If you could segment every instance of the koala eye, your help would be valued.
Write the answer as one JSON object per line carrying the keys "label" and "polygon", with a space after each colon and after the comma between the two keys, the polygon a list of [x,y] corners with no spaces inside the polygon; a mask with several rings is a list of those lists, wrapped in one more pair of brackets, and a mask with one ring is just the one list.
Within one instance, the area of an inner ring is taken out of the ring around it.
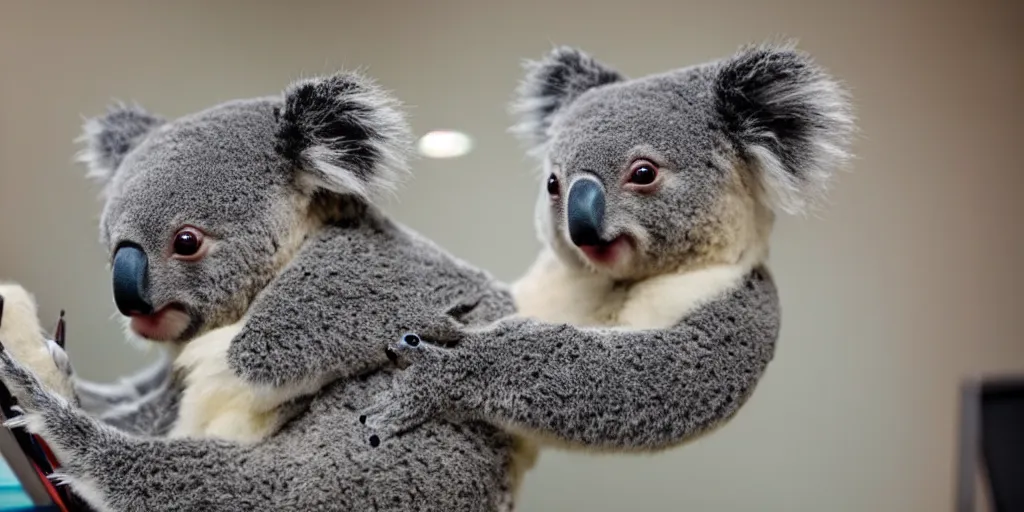
{"label": "koala eye", "polygon": [[552,196],[557,196],[559,193],[559,183],[557,177],[552,173],[549,177],[547,183],[547,192]]}
{"label": "koala eye", "polygon": [[657,167],[651,163],[646,161],[640,161],[635,163],[630,172],[628,183],[639,185],[648,185],[654,182],[657,177]]}
{"label": "koala eye", "polygon": [[175,256],[179,256],[187,258],[194,258],[200,251],[202,247],[203,237],[201,233],[193,228],[183,228],[175,234],[172,246],[173,250]]}

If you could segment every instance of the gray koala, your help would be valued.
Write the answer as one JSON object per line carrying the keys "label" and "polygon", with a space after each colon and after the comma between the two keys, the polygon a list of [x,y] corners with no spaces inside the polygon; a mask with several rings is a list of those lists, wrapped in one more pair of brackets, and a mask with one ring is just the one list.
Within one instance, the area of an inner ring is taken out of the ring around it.
{"label": "gray koala", "polygon": [[788,44],[747,46],[728,58],[631,80],[575,48],[560,47],[529,67],[514,107],[520,118],[515,130],[530,143],[545,172],[536,211],[538,233],[544,247],[535,263],[513,287],[518,314],[488,325],[407,333],[389,347],[405,370],[359,419],[379,438],[399,434],[429,418],[487,422],[519,436],[532,456],[541,445],[596,451],[647,452],[672,448],[725,424],[747,401],[772,359],[780,325],[777,290],[767,267],[769,237],[776,212],[802,213],[822,197],[828,178],[847,158],[854,123],[846,92],[805,54]]}
{"label": "gray koala", "polygon": [[[99,511],[220,510],[511,510],[514,475],[514,439],[490,424],[429,420],[401,438],[368,443],[356,417],[397,375],[385,348],[398,333],[436,325],[441,318],[482,325],[515,313],[509,289],[384,215],[372,202],[405,172],[410,134],[395,100],[368,79],[348,72],[294,83],[279,96],[231,101],[171,121],[123,104],[86,124],[84,161],[103,186],[105,202],[100,223],[101,242],[110,255],[114,301],[134,335],[166,347],[167,357],[117,385],[76,380],[64,354],[53,358],[75,384],[69,393],[39,375],[53,376],[52,367],[38,369],[11,350],[0,351],[0,377],[16,397],[24,413],[7,423],[44,437],[62,464],[59,480]],[[0,329],[0,342],[27,355],[46,344],[28,298],[9,293]],[[184,417],[202,420],[174,435]]]}
{"label": "gray koala", "polygon": [[[758,112],[779,103],[778,120],[814,102],[805,89],[833,85],[801,56],[786,63],[786,49],[768,49],[660,78],[627,81],[577,51],[561,50],[535,66],[524,86],[525,132],[538,142],[552,179],[542,189],[538,223],[547,246],[526,276],[509,289],[382,216],[369,199],[388,183],[403,144],[384,95],[349,75],[295,85],[280,98],[231,102],[169,124],[137,109],[120,108],[91,126],[93,174],[109,181],[101,231],[112,256],[116,302],[138,335],[170,344],[170,359],[118,389],[78,381],[73,401],[50,392],[19,362],[0,354],[0,376],[21,397],[27,413],[18,423],[44,435],[67,463],[65,480],[100,509],[382,509],[510,510],[515,487],[539,440],[594,449],[658,449],[690,438],[730,418],[753,389],[771,357],[779,323],[775,288],[764,264],[772,194],[785,192],[760,164],[805,142],[795,174],[827,169],[828,157],[808,162],[843,126],[844,119],[810,119],[793,133]],[[209,397],[207,405],[237,404],[271,414],[250,436],[207,428],[222,415],[177,438],[171,435],[190,406],[189,390],[226,388],[247,398]],[[641,136],[646,143],[632,149],[657,166],[651,183],[642,176],[616,190],[611,168],[596,165]],[[688,214],[654,220],[626,191]],[[689,176],[674,171],[699,159],[704,146],[715,165]],[[696,125],[701,116],[751,126],[749,134],[727,123],[712,131]],[[813,178],[798,178],[789,199],[811,197]],[[617,100],[601,104],[610,81],[622,82]],[[99,421],[73,404],[102,404]],[[719,113],[703,112],[718,96],[725,105]],[[651,128],[638,121],[636,109],[651,115]],[[602,186],[577,186],[586,173]],[[684,131],[650,137],[675,124]],[[414,367],[396,373],[389,360]],[[738,97],[755,94],[745,110]],[[787,78],[786,68],[810,73]]]}

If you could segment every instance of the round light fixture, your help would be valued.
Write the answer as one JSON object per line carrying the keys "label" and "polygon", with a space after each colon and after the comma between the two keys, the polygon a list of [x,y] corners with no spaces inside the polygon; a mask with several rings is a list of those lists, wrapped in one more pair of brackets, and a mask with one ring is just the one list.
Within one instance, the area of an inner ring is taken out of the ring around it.
{"label": "round light fixture", "polygon": [[468,135],[460,132],[448,130],[435,130],[427,133],[420,138],[418,142],[418,149],[421,154],[429,158],[452,158],[462,156],[468,153],[472,147],[472,142]]}

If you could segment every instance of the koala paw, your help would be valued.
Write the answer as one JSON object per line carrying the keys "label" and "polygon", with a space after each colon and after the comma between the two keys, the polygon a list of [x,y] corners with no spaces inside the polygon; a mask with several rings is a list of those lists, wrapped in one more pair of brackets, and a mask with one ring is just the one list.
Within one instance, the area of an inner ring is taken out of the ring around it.
{"label": "koala paw", "polygon": [[431,379],[431,375],[442,375],[436,370],[444,361],[443,353],[450,350],[423,341],[417,334],[410,333],[401,337],[397,342],[390,344],[386,351],[388,358],[401,368],[413,367],[396,374],[391,390],[376,397],[374,404],[362,411],[359,421],[374,432],[369,438],[370,445],[376,447],[384,440],[400,435],[441,414],[445,409],[444,391],[438,392],[438,386],[444,386],[440,381]]}
{"label": "koala paw", "polygon": [[21,428],[42,438],[59,461],[78,460],[90,450],[94,450],[102,435],[102,427],[59,394],[50,391],[34,373],[12,357],[9,351],[0,349],[0,379],[19,404],[13,409],[20,414],[7,420],[3,425],[8,428]]}
{"label": "koala paw", "polygon": [[400,435],[430,420],[439,418],[457,420],[467,417],[479,390],[479,377],[486,373],[486,367],[465,345],[450,349],[416,333],[407,333],[387,348],[387,356],[403,370],[397,373],[391,389],[376,398],[373,404],[362,412],[360,422],[375,432],[369,438],[371,446],[377,447],[386,439]]}
{"label": "koala paw", "polygon": [[440,412],[439,404],[432,400],[425,400],[418,394],[404,394],[401,389],[396,389],[377,396],[374,403],[362,411],[359,420],[370,432],[368,436],[368,442],[370,446],[376,448],[389,439],[397,437],[419,426],[437,416]]}
{"label": "koala paw", "polygon": [[451,303],[440,312],[432,312],[425,315],[425,319],[418,322],[413,322],[413,330],[417,332],[411,335],[426,339],[436,345],[450,347],[454,346],[461,342],[466,336],[465,329],[467,328],[463,321],[478,305],[483,299],[483,295],[469,295]]}
{"label": "koala paw", "polygon": [[[399,342],[390,344],[392,349],[408,336],[414,336],[421,340],[429,340],[429,343],[441,347],[453,347],[460,343],[465,337],[465,326],[460,323],[452,316],[445,314],[434,318],[415,329],[412,333],[404,335]],[[417,342],[410,340],[411,345]]]}
{"label": "koala paw", "polygon": [[15,284],[5,283],[0,285],[0,338],[9,357],[30,368],[39,377],[46,387],[68,399],[74,399],[72,380],[73,372],[70,361],[65,351],[53,341],[47,339],[38,319],[35,300],[25,289]]}
{"label": "koala paw", "polygon": [[4,425],[10,428],[26,427],[30,432],[42,435],[45,430],[41,415],[42,411],[57,409],[64,405],[64,400],[48,391],[38,377],[20,363],[11,357],[10,352],[4,348],[0,352],[0,379],[18,402],[15,411],[22,414],[8,420]]}

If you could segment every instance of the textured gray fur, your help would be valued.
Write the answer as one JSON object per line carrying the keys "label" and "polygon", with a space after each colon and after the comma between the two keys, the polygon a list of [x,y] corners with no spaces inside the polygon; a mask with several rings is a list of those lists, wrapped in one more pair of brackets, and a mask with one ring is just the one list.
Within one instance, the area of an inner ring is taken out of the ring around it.
{"label": "textured gray fur", "polygon": [[[750,395],[772,357],[779,326],[778,297],[768,269],[757,263],[735,287],[707,302],[670,328],[638,330],[567,325],[515,317],[508,289],[383,216],[367,201],[401,172],[402,136],[390,142],[382,134],[398,132],[386,96],[363,82],[342,75],[289,90],[289,97],[235,101],[168,123],[153,117],[146,135],[137,131],[149,114],[122,116],[130,123],[95,122],[114,133],[92,132],[116,143],[92,143],[84,158],[107,185],[101,235],[107,248],[128,237],[154,255],[162,252],[181,223],[208,224],[216,246],[199,265],[152,257],[150,286],[155,303],[185,303],[192,324],[177,344],[248,315],[245,329],[233,342],[228,359],[237,373],[257,387],[337,379],[312,396],[296,397],[300,412],[269,439],[251,446],[211,440],[160,438],[146,407],[118,406],[118,428],[41,390],[38,381],[5,354],[0,356],[0,373],[29,412],[22,424],[43,436],[67,462],[65,479],[101,510],[256,509],[345,510],[491,510],[510,507],[509,471],[516,440],[506,432],[524,431],[586,447],[646,450],[662,448],[703,433],[730,418]],[[818,195],[831,159],[839,159],[847,120],[844,102],[830,103],[832,86],[800,53],[759,47],[722,61],[630,81],[577,51],[562,48],[534,67],[523,88],[522,128],[549,170],[555,165],[564,178],[590,172],[608,184],[621,175],[623,163],[641,151],[672,174],[659,193],[640,201],[609,189],[609,228],[642,234],[636,262],[607,277],[619,286],[696,264],[715,264],[735,246],[737,223],[727,201],[751,199],[794,212]],[[559,204],[542,196],[537,217],[541,237],[566,265],[597,274],[567,243]],[[175,404],[181,377],[171,372],[141,404]],[[312,217],[317,226],[291,256],[293,234]],[[404,332],[419,333],[424,341],[414,346],[397,339]],[[389,365],[386,347],[396,352],[401,372]]]}
{"label": "textured gray fur", "polygon": [[[398,434],[431,417],[483,421],[542,440],[585,449],[647,451],[673,447],[724,423],[748,400],[773,356],[780,323],[778,295],[766,266],[768,237],[775,210],[800,211],[822,194],[826,178],[844,161],[853,123],[845,92],[805,54],[787,45],[748,47],[725,59],[630,80],[577,49],[558,47],[540,62],[530,63],[515,106],[520,122],[515,128],[542,163],[546,175],[557,176],[562,195],[549,198],[542,183],[536,224],[543,244],[578,279],[607,283],[605,289],[626,294],[655,278],[717,267],[741,268],[742,277],[666,328],[628,328],[611,322],[592,326],[512,317],[491,325],[438,334],[429,329],[396,340],[391,347],[405,370],[393,389],[365,411],[365,423],[380,438]],[[604,241],[626,232],[637,242],[628,264],[598,269],[575,247],[566,231],[565,190],[577,179],[598,180],[606,195]],[[640,193],[621,184],[637,158],[649,160],[660,169],[658,188]],[[672,307],[671,296],[648,307]]]}
{"label": "textured gray fur", "polygon": [[[520,121],[511,130],[528,144],[534,156],[568,162],[567,146],[581,152],[594,149],[594,142],[585,138],[622,134],[604,154],[614,154],[643,141],[671,153],[663,156],[681,169],[697,171],[700,166],[716,165],[705,160],[717,150],[727,149],[726,157],[739,157],[749,163],[778,207],[789,213],[798,213],[822,198],[832,174],[850,159],[849,144],[856,127],[849,92],[808,54],[795,48],[795,43],[749,45],[727,58],[631,80],[576,48],[557,47],[543,60],[527,62],[527,77],[522,82],[512,109]],[[561,144],[563,148],[549,148],[550,144]]]}
{"label": "textured gray fur", "polygon": [[[124,239],[137,244],[149,257],[148,290],[155,307],[179,302],[190,319],[187,330],[168,344],[181,346],[210,330],[247,319],[230,352],[230,363],[255,386],[338,379],[285,406],[295,415],[269,438],[255,444],[164,436],[177,411],[184,377],[163,361],[116,386],[77,381],[82,408],[42,389],[39,380],[5,351],[0,357],[0,375],[28,413],[12,422],[44,437],[64,464],[60,478],[98,510],[423,510],[474,511],[511,509],[511,437],[490,425],[433,420],[401,437],[372,448],[356,418],[375,396],[389,388],[396,374],[384,350],[398,333],[446,322],[447,314],[471,324],[485,324],[515,313],[510,292],[486,273],[466,265],[426,239],[389,219],[367,200],[393,183],[402,171],[410,137],[393,99],[363,77],[343,72],[327,78],[298,82],[280,96],[232,101],[168,122],[134,107],[130,114],[118,108],[86,125],[88,147],[81,157],[105,187],[100,241],[111,254]],[[173,234],[184,224],[202,228],[213,245],[203,259],[189,262],[168,257]]]}
{"label": "textured gray fur", "polygon": [[263,298],[252,305],[245,328],[232,340],[228,360],[237,373],[256,385],[287,386],[328,374],[333,378],[350,378],[390,363],[384,349],[397,333],[433,327],[446,318],[445,312],[473,308],[458,318],[471,323],[483,323],[514,311],[509,293],[487,274],[455,260],[430,241],[381,217],[377,212],[367,211],[361,224],[326,227],[311,237],[306,247],[265,290]]}
{"label": "textured gray fur", "polygon": [[778,296],[772,279],[764,268],[757,268],[733,292],[702,307],[672,328],[661,330],[626,330],[586,328],[521,319],[507,319],[485,329],[467,329],[458,337],[453,349],[436,345],[437,337],[426,333],[416,347],[400,340],[391,347],[408,367],[394,388],[364,411],[373,434],[383,438],[411,430],[426,419],[440,417],[460,421],[485,421],[515,432],[533,433],[581,448],[646,451],[664,449],[704,433],[731,418],[751,394],[773,356],[779,325]]}

